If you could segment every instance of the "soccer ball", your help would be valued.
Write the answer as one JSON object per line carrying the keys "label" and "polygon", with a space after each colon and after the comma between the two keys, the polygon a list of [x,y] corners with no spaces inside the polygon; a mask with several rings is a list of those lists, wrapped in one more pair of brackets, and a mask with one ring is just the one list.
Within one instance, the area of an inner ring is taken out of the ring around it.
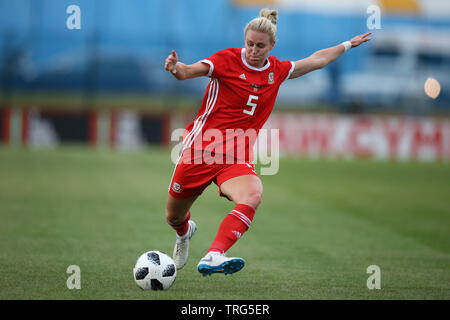
{"label": "soccer ball", "polygon": [[176,269],[174,261],[166,254],[160,251],[149,251],[142,254],[137,260],[133,269],[134,280],[139,287],[145,290],[166,290],[170,288],[174,282],[176,277]]}

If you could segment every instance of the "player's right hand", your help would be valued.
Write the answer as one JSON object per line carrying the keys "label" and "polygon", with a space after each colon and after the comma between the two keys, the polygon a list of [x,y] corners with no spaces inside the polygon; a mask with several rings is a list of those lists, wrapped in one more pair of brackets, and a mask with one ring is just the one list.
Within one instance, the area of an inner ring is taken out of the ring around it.
{"label": "player's right hand", "polygon": [[169,71],[173,70],[173,69],[178,61],[178,57],[175,51],[173,49],[171,53],[166,59],[165,64],[165,70]]}

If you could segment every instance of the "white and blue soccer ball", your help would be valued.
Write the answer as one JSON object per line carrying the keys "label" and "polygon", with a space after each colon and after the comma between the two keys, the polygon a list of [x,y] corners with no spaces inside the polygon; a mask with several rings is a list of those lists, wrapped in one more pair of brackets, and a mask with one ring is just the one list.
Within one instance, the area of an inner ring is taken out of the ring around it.
{"label": "white and blue soccer ball", "polygon": [[139,287],[145,290],[166,290],[170,288],[174,282],[176,277],[176,267],[173,259],[163,252],[154,250],[143,253],[137,260],[133,269],[133,276],[136,283]]}

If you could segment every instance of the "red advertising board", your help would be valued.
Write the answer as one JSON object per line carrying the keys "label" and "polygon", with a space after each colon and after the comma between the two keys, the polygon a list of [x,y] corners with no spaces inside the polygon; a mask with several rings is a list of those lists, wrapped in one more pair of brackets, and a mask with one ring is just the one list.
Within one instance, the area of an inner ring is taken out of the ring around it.
{"label": "red advertising board", "polygon": [[264,128],[268,130],[279,129],[279,146],[281,154],[302,155],[316,157],[395,159],[404,160],[412,159],[425,160],[448,160],[450,156],[450,119],[443,118],[401,116],[361,116],[300,114],[296,113],[277,113],[270,117]]}

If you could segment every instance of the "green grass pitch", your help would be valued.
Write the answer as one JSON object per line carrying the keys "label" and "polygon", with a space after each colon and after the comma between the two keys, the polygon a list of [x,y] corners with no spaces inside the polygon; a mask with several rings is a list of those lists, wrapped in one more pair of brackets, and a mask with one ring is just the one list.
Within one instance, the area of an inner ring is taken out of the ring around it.
{"label": "green grass pitch", "polygon": [[[263,202],[257,211],[251,228],[230,251],[229,255],[242,257],[247,261],[244,270],[230,276],[218,275],[203,277],[196,271],[196,265],[211,243],[222,219],[233,207],[232,203],[218,196],[217,186],[211,185],[192,207],[192,218],[199,228],[191,243],[190,259],[184,269],[180,270],[172,288],[163,292],[143,291],[133,282],[132,269],[138,255],[149,250],[160,250],[172,255],[175,236],[165,221],[164,214],[168,183],[173,171],[169,150],[154,148],[130,153],[74,146],[50,150],[29,150],[0,147],[0,299],[240,299],[300,300],[305,299],[450,299],[450,166],[446,163],[400,163],[396,162],[309,160],[288,158],[281,160],[278,175],[262,176],[264,187]],[[81,270],[81,290],[69,290],[66,286],[68,265],[78,265]],[[369,290],[366,285],[369,265],[378,265],[381,271],[381,290]]]}

